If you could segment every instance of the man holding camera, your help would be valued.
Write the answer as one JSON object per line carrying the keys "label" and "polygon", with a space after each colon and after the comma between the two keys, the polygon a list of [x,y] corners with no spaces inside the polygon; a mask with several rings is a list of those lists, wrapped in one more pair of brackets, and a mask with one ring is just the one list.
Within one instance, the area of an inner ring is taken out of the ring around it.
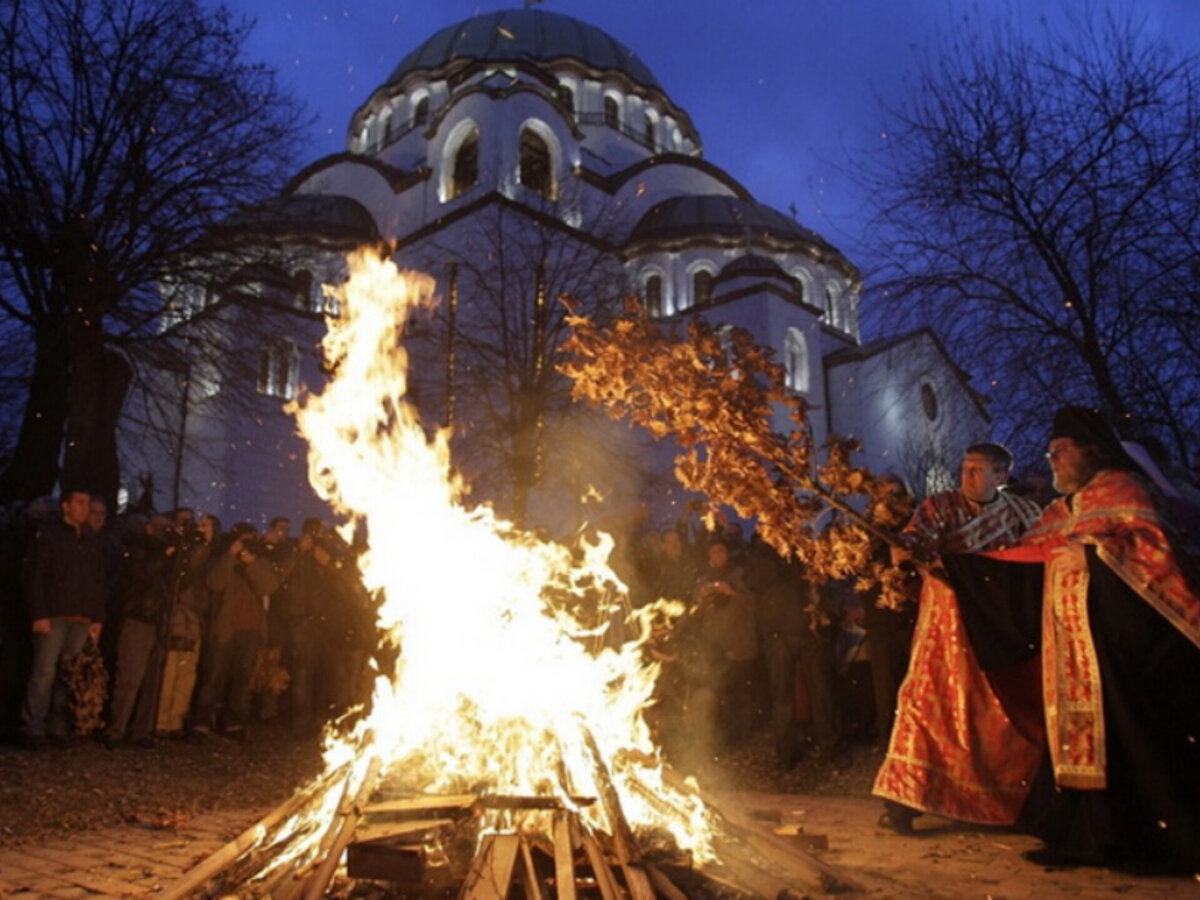
{"label": "man holding camera", "polygon": [[231,540],[224,552],[217,552],[206,580],[208,586],[215,594],[215,612],[210,628],[210,650],[207,673],[198,692],[193,713],[192,734],[203,735],[210,733],[217,704],[224,703],[224,734],[235,739],[243,739],[251,710],[251,684],[258,650],[264,638],[266,626],[266,599],[280,586],[280,576],[262,552],[257,531],[246,522],[234,526]]}

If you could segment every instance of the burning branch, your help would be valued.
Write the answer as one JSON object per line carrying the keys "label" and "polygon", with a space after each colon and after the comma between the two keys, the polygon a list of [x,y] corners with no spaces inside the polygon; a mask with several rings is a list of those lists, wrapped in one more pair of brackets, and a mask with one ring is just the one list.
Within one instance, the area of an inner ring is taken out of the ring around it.
{"label": "burning branch", "polygon": [[[892,478],[880,478],[850,462],[852,453],[861,448],[855,439],[831,435],[820,462],[809,421],[810,403],[786,387],[783,367],[743,329],[720,334],[700,318],[688,320],[686,340],[676,340],[631,302],[625,315],[604,328],[582,315],[569,316],[570,334],[560,369],[574,380],[574,396],[604,408],[612,418],[626,418],[645,428],[657,439],[670,436],[682,449],[675,461],[675,475],[684,488],[707,495],[713,505],[726,504],[743,518],[753,518],[763,539],[786,558],[799,558],[820,581],[858,575],[860,589],[881,582],[887,595],[900,583],[900,573],[871,558],[877,541],[899,544],[893,530],[904,524],[911,509],[909,499]],[[771,427],[775,410],[785,409],[794,427],[785,435]]]}

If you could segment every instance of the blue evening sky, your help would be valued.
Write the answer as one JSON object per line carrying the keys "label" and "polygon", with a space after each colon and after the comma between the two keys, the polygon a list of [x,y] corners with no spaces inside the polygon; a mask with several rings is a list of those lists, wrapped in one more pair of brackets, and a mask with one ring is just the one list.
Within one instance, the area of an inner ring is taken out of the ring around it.
{"label": "blue evening sky", "polygon": [[[850,151],[869,149],[883,139],[878,99],[897,100],[914,66],[916,51],[938,36],[1007,10],[1034,27],[1042,15],[1058,20],[1065,2],[1081,9],[1127,8],[1125,0],[715,0],[547,0],[540,8],[579,18],[601,28],[640,55],[672,99],[689,113],[703,140],[704,156],[744,184],[758,199],[786,213],[794,203],[800,223],[819,231],[853,257],[864,202],[845,173]],[[249,55],[277,68],[284,82],[305,99],[316,118],[308,161],[342,149],[351,114],[387,77],[398,61],[435,31],[472,15],[521,5],[513,0],[342,0],[227,0],[227,5],[258,20],[248,48]],[[1145,16],[1149,26],[1194,50],[1200,43],[1200,0],[1134,0],[1136,14]]]}

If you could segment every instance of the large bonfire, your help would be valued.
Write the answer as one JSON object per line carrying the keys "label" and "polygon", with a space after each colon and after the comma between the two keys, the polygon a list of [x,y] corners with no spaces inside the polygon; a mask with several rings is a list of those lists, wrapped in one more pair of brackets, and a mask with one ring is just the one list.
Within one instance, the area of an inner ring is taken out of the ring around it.
{"label": "large bonfire", "polygon": [[[331,376],[324,393],[307,397],[295,412],[300,432],[310,445],[310,478],[317,489],[369,543],[358,562],[366,588],[380,595],[379,628],[400,650],[394,673],[378,675],[369,711],[348,734],[330,733],[326,740],[327,766],[345,768],[350,791],[389,772],[422,791],[552,795],[571,808],[579,797],[596,797],[609,777],[630,823],[669,831],[699,859],[709,854],[707,813],[699,797],[663,782],[660,756],[643,717],[658,671],[643,651],[649,632],[648,619],[637,620],[637,638],[615,649],[596,638],[597,608],[581,615],[580,597],[609,598],[624,589],[606,563],[606,541],[571,549],[535,538],[496,518],[487,507],[466,508],[452,468],[445,434],[428,434],[406,396],[406,355],[401,335],[412,312],[432,301],[433,283],[426,275],[404,272],[369,251],[350,258],[351,277],[339,292],[341,316],[330,320],[323,350]],[[602,805],[580,805],[584,819],[603,817]],[[339,802],[331,790],[327,805]]]}

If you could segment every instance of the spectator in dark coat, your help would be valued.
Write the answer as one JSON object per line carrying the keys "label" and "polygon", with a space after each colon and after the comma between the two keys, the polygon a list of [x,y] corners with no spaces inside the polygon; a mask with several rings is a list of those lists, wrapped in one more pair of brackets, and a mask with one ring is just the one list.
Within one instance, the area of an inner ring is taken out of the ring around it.
{"label": "spectator in dark coat", "polygon": [[32,666],[22,714],[22,734],[27,744],[36,748],[50,737],[66,736],[69,732],[67,687],[58,677],[60,663],[80,654],[89,639],[98,640],[105,617],[105,569],[101,545],[96,535],[86,526],[92,497],[84,490],[64,490],[61,501],[61,519],[44,524],[33,539],[25,565],[27,597],[34,643]]}
{"label": "spectator in dark coat", "polygon": [[167,540],[173,532],[170,520],[163,516],[155,516],[144,525],[141,532],[131,536],[122,562],[117,591],[122,613],[116,652],[116,667],[109,725],[101,737],[106,746],[113,747],[128,735],[133,742],[142,745],[150,744],[157,701],[163,635],[177,544]]}

